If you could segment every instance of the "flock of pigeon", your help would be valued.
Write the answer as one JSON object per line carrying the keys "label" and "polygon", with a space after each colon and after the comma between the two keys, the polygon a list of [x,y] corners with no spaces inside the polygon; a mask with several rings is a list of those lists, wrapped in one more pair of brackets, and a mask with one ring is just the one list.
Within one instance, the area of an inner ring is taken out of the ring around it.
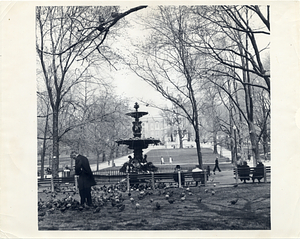
{"label": "flock of pigeon", "polygon": [[[190,188],[184,188],[177,190],[171,187],[166,187],[162,189],[158,189],[154,190],[150,187],[131,188],[129,192],[125,192],[119,189],[118,184],[115,185],[103,186],[96,186],[92,188],[92,194],[93,206],[91,207],[81,205],[77,199],[79,198],[75,187],[69,188],[61,188],[60,191],[52,192],[46,189],[42,191],[46,196],[44,200],[40,198],[38,202],[38,215],[41,217],[48,215],[56,211],[63,213],[70,210],[73,211],[81,211],[87,209],[94,213],[98,213],[105,207],[110,207],[115,208],[116,211],[120,212],[125,211],[127,207],[131,210],[133,207],[137,212],[142,206],[150,205],[153,211],[161,209],[165,204],[161,202],[167,201],[170,205],[176,202],[184,202],[187,198],[192,196],[196,197],[197,204],[202,202],[202,198],[196,195],[200,193],[193,193]],[[213,188],[207,188],[203,191],[212,195],[217,194],[215,189],[216,185],[215,183]],[[237,203],[239,199],[236,199],[228,202],[233,205]]]}

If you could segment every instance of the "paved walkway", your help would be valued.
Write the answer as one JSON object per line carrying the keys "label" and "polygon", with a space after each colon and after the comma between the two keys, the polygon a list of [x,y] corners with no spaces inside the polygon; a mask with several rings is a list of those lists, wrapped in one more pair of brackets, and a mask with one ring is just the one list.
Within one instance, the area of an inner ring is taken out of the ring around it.
{"label": "paved walkway", "polygon": [[[128,161],[128,156],[131,155],[133,158],[133,153],[125,156],[124,156],[114,159],[115,166],[121,166],[126,162]],[[107,168],[112,167],[112,162],[111,160],[109,165],[108,162],[104,162],[99,164],[99,170]],[[156,146],[155,148],[150,146],[149,148],[143,150],[143,154],[147,154],[150,150],[154,149],[158,149],[159,147]],[[92,164],[91,167],[92,171],[96,171],[97,170],[97,166],[96,164]]]}
{"label": "paved walkway", "polygon": [[235,178],[234,180],[234,175],[232,170],[228,171],[227,169],[227,171],[215,172],[215,176],[212,172],[211,174],[210,178],[209,176],[208,184],[214,184],[222,186],[231,184],[235,184],[236,182]]}

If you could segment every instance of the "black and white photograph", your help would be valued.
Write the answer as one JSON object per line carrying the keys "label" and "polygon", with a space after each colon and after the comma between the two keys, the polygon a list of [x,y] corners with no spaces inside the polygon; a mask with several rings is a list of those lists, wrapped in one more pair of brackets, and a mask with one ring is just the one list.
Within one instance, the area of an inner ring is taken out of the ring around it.
{"label": "black and white photograph", "polygon": [[[299,91],[299,20],[296,16],[299,5],[294,2],[281,3],[259,2],[252,3],[221,2],[217,4],[196,2],[90,2],[57,2],[7,3],[2,9],[2,50],[1,77],[5,80],[1,87],[2,156],[1,163],[1,210],[3,225],[2,238],[30,237],[35,238],[58,237],[65,238],[71,234],[73,239],[90,235],[94,238],[124,237],[153,238],[247,238],[296,238],[300,212],[299,197],[299,133],[300,128]],[[15,32],[27,18],[26,29]],[[14,37],[14,47],[4,48]],[[11,66],[4,60],[9,53]],[[289,37],[284,33],[295,34]]]}

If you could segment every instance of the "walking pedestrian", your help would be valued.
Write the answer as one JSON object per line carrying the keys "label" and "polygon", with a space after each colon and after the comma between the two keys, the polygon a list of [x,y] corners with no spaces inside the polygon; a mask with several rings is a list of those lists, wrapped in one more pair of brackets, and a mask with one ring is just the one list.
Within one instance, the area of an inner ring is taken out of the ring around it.
{"label": "walking pedestrian", "polygon": [[164,164],[164,159],[165,158],[161,157],[161,164]]}
{"label": "walking pedestrian", "polygon": [[173,162],[173,161],[172,157],[169,157],[169,163],[172,164]]}
{"label": "walking pedestrian", "polygon": [[215,175],[215,173],[216,170],[217,168],[220,173],[221,171],[219,167],[219,164],[218,157],[216,157],[215,161],[215,165],[213,171]]}
{"label": "walking pedestrian", "polygon": [[81,205],[85,207],[85,202],[86,203],[88,207],[92,206],[91,189],[92,186],[96,185],[96,182],[92,173],[89,162],[87,158],[83,156],[78,154],[76,151],[72,151],[70,155],[71,158],[75,160],[75,174],[79,176],[78,180],[78,184],[79,192],[81,200]]}

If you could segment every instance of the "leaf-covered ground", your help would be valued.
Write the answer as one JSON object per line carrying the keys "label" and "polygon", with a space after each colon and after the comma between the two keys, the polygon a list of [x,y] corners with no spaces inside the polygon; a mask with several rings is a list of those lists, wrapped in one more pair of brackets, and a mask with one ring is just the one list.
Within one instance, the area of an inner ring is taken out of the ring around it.
{"label": "leaf-covered ground", "polygon": [[54,194],[46,190],[39,193],[39,217],[38,215],[39,230],[271,230],[270,215],[270,183],[248,183],[246,184],[239,184],[238,187],[228,186],[215,186],[212,184],[205,187],[175,188],[132,190],[128,196],[128,192],[122,192],[116,188],[108,187],[105,188],[98,186],[94,188],[93,193],[94,207],[88,209],[79,207],[78,203],[79,197],[77,192],[67,191],[62,190],[61,192]]}

